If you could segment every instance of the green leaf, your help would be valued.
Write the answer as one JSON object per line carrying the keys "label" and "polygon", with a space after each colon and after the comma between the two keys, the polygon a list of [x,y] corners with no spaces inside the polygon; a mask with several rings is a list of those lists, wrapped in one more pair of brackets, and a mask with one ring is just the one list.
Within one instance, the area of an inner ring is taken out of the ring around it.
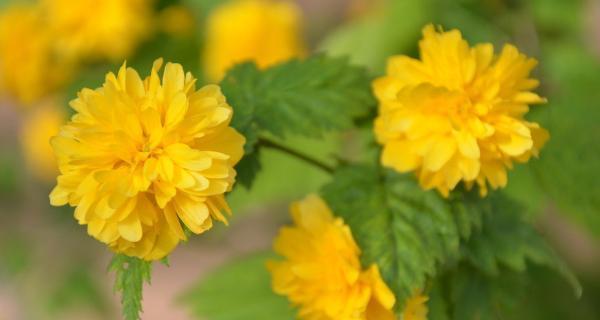
{"label": "green leaf", "polygon": [[260,136],[271,136],[283,140],[291,136],[322,139],[327,132],[352,128],[354,119],[369,113],[375,104],[370,88],[370,80],[364,68],[351,66],[345,58],[330,58],[324,55],[316,55],[303,60],[293,60],[261,71],[254,63],[243,63],[232,68],[221,83],[222,89],[234,111],[231,125],[246,137],[245,157],[238,166],[242,185],[250,186],[256,173],[260,168],[257,155],[253,154],[257,142]]}
{"label": "green leaf", "polygon": [[543,238],[525,218],[523,207],[499,192],[494,192],[485,198],[477,200],[474,205],[480,208],[483,219],[482,227],[474,232],[470,238],[461,245],[461,250],[465,258],[474,266],[486,275],[495,276],[499,274],[501,267],[518,272],[525,272],[528,262],[548,267],[560,273],[571,285],[576,295],[581,296],[581,286],[574,275]]}
{"label": "green leaf", "polygon": [[259,254],[230,263],[206,275],[202,281],[195,285],[182,296],[181,301],[185,306],[189,308],[194,316],[199,319],[218,320],[274,319],[280,320],[295,319],[294,312],[285,298],[274,294],[270,286],[270,276],[265,266],[266,261],[272,256],[268,254]]}
{"label": "green leaf", "polygon": [[109,266],[109,270],[115,272],[115,282],[114,289],[122,294],[121,300],[122,308],[122,313],[125,320],[138,320],[142,311],[143,286],[144,282],[150,283],[151,275],[151,263],[140,259],[119,254],[115,254]]}
{"label": "green leaf", "polygon": [[347,129],[353,127],[353,118],[368,113],[374,102],[370,89],[370,80],[364,69],[349,65],[346,58],[330,58],[323,55],[318,55],[302,60],[295,60],[261,71],[252,63],[241,64],[230,70],[221,85],[230,105],[234,108],[234,117],[231,125],[247,137],[246,152],[251,152],[259,134],[267,133],[282,138],[292,134],[308,137],[322,137],[324,133],[332,130]]}
{"label": "green leaf", "polygon": [[350,166],[339,170],[334,176],[333,182],[322,190],[323,195],[335,214],[340,215],[351,228],[354,236],[362,250],[362,259],[365,267],[373,263],[378,265],[386,282],[393,290],[399,302],[399,307],[417,290],[424,289],[427,278],[435,275],[440,264],[459,257],[459,239],[472,233],[472,228],[480,223],[478,212],[461,204],[463,199],[459,197],[449,202],[445,200],[435,191],[426,192],[422,190],[410,175],[401,175],[391,171],[380,171],[376,168],[365,166]]}

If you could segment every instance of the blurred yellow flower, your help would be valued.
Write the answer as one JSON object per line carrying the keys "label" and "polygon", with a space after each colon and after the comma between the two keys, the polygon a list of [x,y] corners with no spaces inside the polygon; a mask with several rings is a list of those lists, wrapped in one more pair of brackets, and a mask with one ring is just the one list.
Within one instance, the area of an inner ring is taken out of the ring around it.
{"label": "blurred yellow flower", "polygon": [[52,40],[44,24],[38,8],[34,6],[18,5],[3,10],[0,14],[0,92],[4,95],[8,95],[26,105],[33,103],[52,93],[65,83],[71,73],[71,64],[53,51]]}
{"label": "blurred yellow flower", "polygon": [[219,81],[224,75],[227,70],[235,64],[251,60],[262,68],[302,55],[305,49],[301,33],[301,12],[292,2],[286,1],[256,0],[235,0],[217,8],[210,16],[208,20],[205,48],[203,56],[203,63],[206,76],[210,81]]}
{"label": "blurred yellow flower", "polygon": [[427,315],[428,311],[427,302],[429,298],[425,295],[420,294],[422,293],[418,293],[414,295],[414,296],[407,300],[403,311],[400,320],[427,320]]}
{"label": "blurred yellow flower", "polygon": [[309,320],[395,320],[392,308],[395,303],[395,297],[382,279],[377,266],[373,265],[366,270],[362,270],[359,259],[360,251],[352,236],[351,231],[341,218],[336,218],[322,199],[315,195],[310,195],[302,201],[291,204],[291,213],[295,226],[283,227],[275,241],[274,250],[286,260],[276,262],[270,261],[267,266],[272,274],[274,292],[286,296],[294,305],[299,307],[299,318]]}
{"label": "blurred yellow flower", "polygon": [[130,56],[137,45],[151,33],[152,27],[153,0],[43,0],[43,6],[47,17],[50,30],[54,33],[57,47],[62,54],[84,60],[91,60],[103,58],[119,60]]}
{"label": "blurred yellow flower", "polygon": [[178,36],[183,35],[191,34],[195,26],[195,18],[193,14],[190,9],[183,5],[174,5],[166,8],[161,11],[158,16],[159,24],[161,30],[166,33]]}
{"label": "blurred yellow flower", "polygon": [[180,219],[191,232],[199,234],[211,228],[213,219],[227,223],[224,213],[231,213],[223,195],[233,187],[236,172],[233,167],[243,155],[244,137],[229,126],[233,111],[227,103],[218,86],[208,85],[196,91],[195,80],[190,73],[185,74],[181,65],[167,63],[161,80],[158,74],[163,60],[156,60],[149,77],[142,81],[136,71],[123,65],[117,75],[109,72],[102,87],[95,90],[82,89],[70,106],[77,112],[51,141],[61,171],[57,185],[50,195],[51,204],[57,206],[68,204],[75,207],[75,217],[79,223],[88,227],[88,233],[117,252],[147,260],[162,259],[182,240],[186,239]]}
{"label": "blurred yellow flower", "polygon": [[58,168],[54,154],[50,144],[50,138],[56,135],[66,119],[66,115],[59,105],[52,102],[30,111],[26,116],[21,128],[20,139],[23,152],[27,166],[34,176],[41,180],[48,181],[53,181],[58,173]]}
{"label": "blurred yellow flower", "polygon": [[469,188],[474,183],[478,184],[482,195],[487,194],[487,183],[494,189],[507,185],[507,169],[512,167],[513,161],[527,162],[532,155],[536,156],[550,135],[537,124],[523,119],[531,104],[545,103],[545,99],[530,91],[539,85],[538,81],[528,76],[538,62],[520,53],[514,46],[508,44],[495,56],[492,44],[480,44],[471,48],[458,30],[438,33],[432,25],[424,27],[424,37],[420,44],[421,61],[400,55],[391,57],[388,63],[387,75],[374,81],[375,93],[380,103],[379,115],[375,123],[375,133],[379,142],[383,144],[382,163],[401,172],[415,171],[424,189],[437,188],[445,197],[462,179]]}

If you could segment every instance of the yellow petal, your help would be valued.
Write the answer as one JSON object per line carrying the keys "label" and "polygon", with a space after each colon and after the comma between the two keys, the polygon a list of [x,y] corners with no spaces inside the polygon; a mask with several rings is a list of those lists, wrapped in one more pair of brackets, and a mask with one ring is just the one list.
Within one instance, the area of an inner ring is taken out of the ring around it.
{"label": "yellow petal", "polygon": [[423,168],[430,171],[436,171],[438,170],[449,161],[451,157],[455,154],[456,150],[456,142],[452,139],[445,137],[440,137],[434,144],[427,154],[424,158],[423,163]]}
{"label": "yellow petal", "polygon": [[407,172],[415,169],[421,165],[421,157],[416,154],[412,148],[412,143],[403,141],[392,141],[384,146],[381,160],[384,166],[392,167],[400,172]]}
{"label": "yellow petal", "polygon": [[239,133],[234,129],[230,127],[226,127],[210,135],[200,139],[199,138],[198,146],[199,150],[219,152],[224,154],[229,155],[229,164],[233,165],[237,164],[242,157],[243,157],[244,151],[243,147],[246,141],[245,137]]}
{"label": "yellow petal", "polygon": [[480,154],[479,147],[475,138],[473,135],[465,131],[455,131],[454,134],[459,151],[466,157],[470,158],[475,159],[479,158]]}
{"label": "yellow petal", "polygon": [[184,196],[176,196],[174,202],[176,211],[178,215],[181,219],[191,231],[197,234],[204,232],[206,230],[203,226],[204,222],[205,224],[206,219],[210,219],[209,215],[210,216],[208,208],[205,203],[199,202],[195,202]]}
{"label": "yellow petal", "polygon": [[165,123],[165,128],[172,128],[181,122],[186,114],[188,107],[188,100],[184,93],[178,92],[180,93],[175,94],[168,107],[166,112]]}
{"label": "yellow petal", "polygon": [[125,239],[132,242],[136,242],[141,239],[143,234],[142,231],[142,226],[139,218],[137,213],[132,213],[124,220],[118,223],[118,231],[121,236]]}
{"label": "yellow petal", "polygon": [[201,152],[197,150],[190,148],[187,144],[178,143],[177,144],[173,144],[164,149],[166,152],[173,161],[179,166],[186,169],[196,171],[201,171],[210,167],[212,162],[212,159]]}
{"label": "yellow petal", "polygon": [[184,233],[179,220],[175,211],[175,210],[172,205],[169,205],[165,207],[164,212],[165,218],[167,223],[168,223],[171,230],[178,238],[182,240],[186,240],[186,237]]}

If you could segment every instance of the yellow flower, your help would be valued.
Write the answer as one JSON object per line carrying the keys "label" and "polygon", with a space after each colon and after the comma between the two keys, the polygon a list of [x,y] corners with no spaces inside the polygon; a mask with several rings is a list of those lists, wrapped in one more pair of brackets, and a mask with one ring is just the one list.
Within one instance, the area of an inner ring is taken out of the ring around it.
{"label": "yellow flower", "polygon": [[75,207],[75,217],[80,224],[87,225],[88,233],[117,252],[149,260],[162,259],[181,241],[186,239],[180,220],[194,233],[199,234],[211,228],[214,220],[226,222],[223,212],[231,213],[223,195],[233,187],[236,172],[233,167],[243,155],[244,137],[229,126],[233,111],[227,103],[218,86],[208,85],[196,91],[195,80],[190,73],[185,74],[181,65],[168,63],[165,68],[161,83],[158,72],[162,64],[162,59],[155,62],[149,77],[142,81],[136,70],[123,66],[116,75],[109,72],[102,87],[95,90],[83,89],[69,105],[77,112],[51,141],[61,172],[57,185],[50,195],[51,204],[58,206],[68,204]]}
{"label": "yellow flower", "polygon": [[424,27],[424,38],[420,43],[421,61],[400,55],[391,57],[388,63],[387,74],[374,82],[374,89],[380,104],[379,115],[375,123],[375,133],[379,142],[383,144],[382,163],[401,172],[415,171],[424,189],[436,188],[445,196],[461,181],[465,181],[468,188],[474,183],[478,184],[482,195],[487,194],[487,183],[494,189],[507,185],[507,168],[511,168],[514,162],[526,162],[532,155],[537,156],[540,149],[549,137],[548,133],[537,124],[523,119],[531,104],[538,104],[546,101],[531,91],[540,83],[528,76],[538,62],[520,53],[514,46],[507,44],[497,56],[491,44],[480,44],[471,48],[458,30],[437,33],[433,26]]}
{"label": "yellow flower", "polygon": [[49,27],[54,34],[57,46],[63,54],[78,58],[92,60],[102,58],[106,58],[114,60],[120,60],[131,55],[136,46],[149,35],[152,29],[152,20],[153,0],[43,0],[43,6],[48,19]]}
{"label": "yellow flower", "polygon": [[417,293],[412,297],[407,300],[403,311],[400,320],[427,320],[427,312],[428,314],[427,302],[429,298],[425,295],[420,294],[422,293]]}
{"label": "yellow flower", "polygon": [[31,104],[52,93],[66,81],[71,72],[71,66],[68,62],[53,51],[52,40],[44,24],[38,8],[34,6],[17,5],[4,10],[0,15],[0,91],[15,98],[23,104]]}
{"label": "yellow flower", "polygon": [[269,262],[268,267],[272,274],[274,292],[286,296],[294,305],[299,307],[299,318],[309,320],[378,320],[395,319],[392,308],[395,303],[395,297],[380,276],[378,267],[374,265],[362,271],[359,259],[360,251],[352,236],[351,231],[341,218],[335,218],[326,204],[317,195],[310,195],[305,200],[291,204],[291,213],[295,226],[282,228],[279,235],[275,241],[274,250],[286,259],[278,262]]}
{"label": "yellow flower", "polygon": [[66,119],[66,114],[58,105],[53,102],[48,104],[43,105],[28,113],[21,127],[20,137],[22,148],[26,163],[31,172],[39,179],[46,181],[52,181],[58,173],[58,169],[53,151],[50,144],[50,138],[56,135],[59,131],[59,129]]}
{"label": "yellow flower", "polygon": [[301,34],[301,16],[300,11],[293,3],[286,1],[256,0],[236,0],[215,9],[208,19],[206,42],[203,58],[203,63],[206,76],[210,81],[219,81],[227,70],[234,65],[241,62],[252,60],[262,68],[302,55],[304,51],[304,47]]}

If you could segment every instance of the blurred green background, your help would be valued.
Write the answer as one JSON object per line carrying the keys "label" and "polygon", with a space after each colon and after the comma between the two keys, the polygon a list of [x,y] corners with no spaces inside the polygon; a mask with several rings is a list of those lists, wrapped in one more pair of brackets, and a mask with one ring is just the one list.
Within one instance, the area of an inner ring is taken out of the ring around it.
{"label": "blurred green background", "polygon": [[[539,229],[576,272],[584,287],[582,299],[576,299],[567,285],[554,275],[544,270],[533,269],[534,284],[515,308],[514,319],[600,319],[600,84],[600,0],[298,0],[304,16],[303,26],[304,36],[311,51],[350,56],[354,63],[368,67],[373,76],[382,75],[387,57],[394,54],[416,55],[421,28],[430,21],[447,29],[458,28],[470,42],[515,43],[523,52],[540,60],[536,73],[542,84],[541,93],[549,99],[548,105],[533,108],[529,115],[551,131],[551,139],[539,158],[512,171],[506,191],[526,204]],[[0,98],[0,320],[39,319],[119,319],[119,302],[112,292],[112,276],[105,271],[111,254],[104,246],[90,238],[72,217],[72,208],[51,208],[47,199],[53,183],[37,179],[25,162],[18,136],[25,117],[9,96]],[[228,196],[235,213],[230,227],[220,227],[181,246],[170,256],[170,267],[156,264],[151,285],[145,289],[143,319],[192,319],[211,314],[211,306],[202,305],[202,299],[208,295],[222,297],[223,304],[215,304],[212,308],[236,308],[236,299],[224,293],[211,291],[210,282],[198,285],[201,279],[208,277],[219,279],[222,264],[241,257],[268,250],[279,226],[287,220],[287,203],[317,189],[329,178],[320,171],[276,151],[265,151],[261,155],[264,166],[251,192],[239,186]],[[194,18],[193,29],[180,35],[158,30],[128,59],[128,64],[146,72],[156,56],[181,63],[201,79],[200,57],[204,43],[204,27],[211,10],[225,1],[209,0],[161,1],[154,4],[157,12],[174,5],[184,6]],[[291,137],[284,143],[318,157],[339,152],[351,157],[359,157],[361,134],[356,132],[316,141]],[[68,85],[62,99],[64,106],[84,86],[100,86],[106,72],[116,70],[121,62],[100,62],[84,65]],[[255,281],[259,287],[266,274],[243,275],[255,267],[227,266],[229,275],[238,274],[239,278],[229,279],[233,290],[237,281]],[[239,301],[241,310],[218,319],[244,319],[242,310],[264,300],[251,303]],[[257,288],[258,297],[274,299],[267,288]],[[0,8],[8,6],[12,1],[2,0]],[[247,263],[258,266],[259,257]]]}

